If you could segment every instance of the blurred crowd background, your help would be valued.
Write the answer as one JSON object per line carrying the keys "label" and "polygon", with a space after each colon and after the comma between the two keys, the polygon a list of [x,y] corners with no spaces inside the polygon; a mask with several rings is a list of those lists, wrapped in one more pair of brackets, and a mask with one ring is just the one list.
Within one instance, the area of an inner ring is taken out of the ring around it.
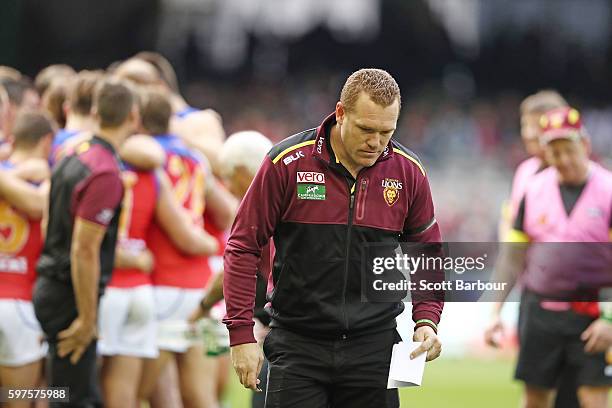
{"label": "blurred crowd background", "polygon": [[597,159],[610,164],[612,153],[612,45],[612,4],[606,0],[509,1],[501,0],[187,0],[126,0],[119,2],[56,0],[52,2],[16,0],[3,4],[4,23],[0,29],[0,64],[12,65],[31,75],[49,64],[63,62],[78,69],[103,67],[144,49],[160,51],[170,59],[178,71],[181,88],[190,103],[197,107],[212,107],[222,115],[227,133],[244,129],[257,129],[276,142],[302,129],[316,126],[334,107],[343,79],[355,69],[371,66],[387,69],[398,79],[403,93],[403,109],[396,137],[420,156],[429,171],[444,235],[448,241],[485,241],[495,239],[499,206],[509,190],[511,172],[524,155],[518,135],[518,105],[522,97],[543,88],[556,88],[583,113]]}

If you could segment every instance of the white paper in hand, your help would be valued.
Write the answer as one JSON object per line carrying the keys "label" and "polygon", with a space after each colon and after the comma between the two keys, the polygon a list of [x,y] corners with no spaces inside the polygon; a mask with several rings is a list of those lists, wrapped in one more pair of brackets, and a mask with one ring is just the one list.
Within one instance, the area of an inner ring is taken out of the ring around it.
{"label": "white paper in hand", "polygon": [[423,374],[425,366],[426,353],[422,353],[413,360],[410,359],[410,354],[422,343],[409,341],[410,342],[401,342],[393,346],[387,389],[395,388],[420,386],[422,381]]}

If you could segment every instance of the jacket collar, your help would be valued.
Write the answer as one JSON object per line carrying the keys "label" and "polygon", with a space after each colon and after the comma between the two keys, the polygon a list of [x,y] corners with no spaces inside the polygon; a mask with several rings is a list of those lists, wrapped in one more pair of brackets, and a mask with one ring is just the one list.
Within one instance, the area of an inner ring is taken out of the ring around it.
{"label": "jacket collar", "polygon": [[[335,112],[331,112],[316,129],[316,136],[315,143],[312,150],[312,155],[319,157],[326,162],[330,162],[331,156],[327,146],[328,146],[326,139],[327,135],[326,129],[328,129],[336,124],[336,119]],[[386,160],[392,157],[394,153],[392,139],[391,139],[381,155],[379,157],[376,162],[377,163],[381,161]],[[331,141],[329,145],[331,147]]]}

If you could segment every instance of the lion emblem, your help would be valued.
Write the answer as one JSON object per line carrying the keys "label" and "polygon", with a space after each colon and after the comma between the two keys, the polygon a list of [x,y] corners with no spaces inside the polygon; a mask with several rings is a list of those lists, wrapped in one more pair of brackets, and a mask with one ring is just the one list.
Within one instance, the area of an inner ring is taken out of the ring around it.
{"label": "lion emblem", "polygon": [[388,186],[384,188],[383,192],[383,196],[386,202],[390,207],[394,205],[397,201],[399,197],[399,190],[393,187],[389,186]]}

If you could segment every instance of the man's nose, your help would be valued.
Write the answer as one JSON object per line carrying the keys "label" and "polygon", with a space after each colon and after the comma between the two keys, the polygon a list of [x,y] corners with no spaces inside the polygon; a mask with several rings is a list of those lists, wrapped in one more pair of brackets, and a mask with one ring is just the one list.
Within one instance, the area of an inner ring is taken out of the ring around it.
{"label": "man's nose", "polygon": [[366,143],[370,149],[375,150],[377,150],[379,147],[381,138],[379,134],[377,133],[371,137],[366,140]]}
{"label": "man's nose", "polygon": [[561,154],[559,158],[559,164],[565,167],[569,166],[571,164],[571,160],[568,154]]}

